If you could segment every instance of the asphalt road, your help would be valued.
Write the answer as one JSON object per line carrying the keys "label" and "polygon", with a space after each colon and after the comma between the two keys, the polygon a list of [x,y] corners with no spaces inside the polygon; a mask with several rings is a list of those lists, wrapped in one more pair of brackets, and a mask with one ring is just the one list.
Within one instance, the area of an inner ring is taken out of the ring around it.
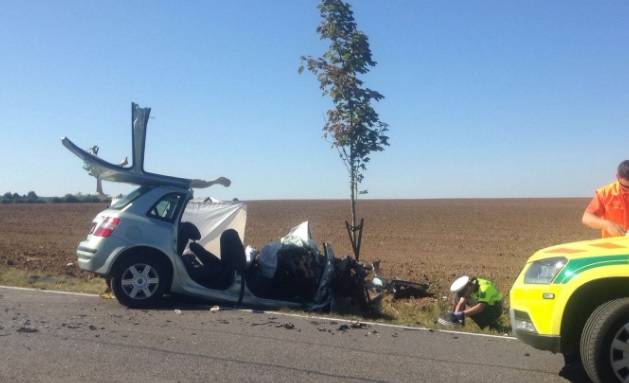
{"label": "asphalt road", "polygon": [[174,303],[162,309],[146,311],[125,309],[114,300],[102,300],[95,296],[61,294],[49,292],[0,288],[0,382],[241,382],[577,382],[584,381],[580,373],[566,379],[561,356],[535,350],[513,339],[371,325],[358,329],[343,321],[291,316],[274,313],[227,310],[211,313],[208,306],[196,306]]}

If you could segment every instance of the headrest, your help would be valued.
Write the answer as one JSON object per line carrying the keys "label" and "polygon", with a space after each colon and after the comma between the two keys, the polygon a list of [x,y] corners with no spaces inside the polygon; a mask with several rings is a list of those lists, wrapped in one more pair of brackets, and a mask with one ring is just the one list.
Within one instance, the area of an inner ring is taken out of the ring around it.
{"label": "headrest", "polygon": [[201,235],[199,230],[198,229],[195,225],[189,222],[181,222],[179,226],[179,235],[194,241],[201,239]]}
{"label": "headrest", "polygon": [[221,258],[224,262],[228,263],[230,267],[239,272],[243,272],[246,268],[246,259],[244,247],[237,231],[233,229],[228,229],[223,232],[220,238]]}

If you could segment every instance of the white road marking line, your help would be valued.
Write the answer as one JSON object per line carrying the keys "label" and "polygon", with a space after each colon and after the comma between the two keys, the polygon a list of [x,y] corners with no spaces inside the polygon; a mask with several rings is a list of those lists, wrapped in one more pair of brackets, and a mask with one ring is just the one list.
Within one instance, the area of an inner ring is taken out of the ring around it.
{"label": "white road marking line", "polygon": [[84,293],[65,291],[34,288],[17,287],[13,286],[8,286],[0,285],[0,288],[5,289],[11,290],[26,291],[38,292],[58,294],[65,295],[81,296],[90,297],[99,297],[99,295],[97,294]]}
{"label": "white road marking line", "polygon": [[[517,340],[517,338],[510,336],[505,336],[489,334],[465,332],[463,331],[445,330],[439,329],[432,329],[425,327],[418,327],[377,322],[367,321],[356,319],[350,319],[312,315],[280,312],[274,311],[263,311],[268,314],[274,314],[305,319],[314,319],[330,321],[334,321],[348,323],[353,323],[358,320],[367,325],[406,330],[435,332],[475,336],[501,339],[506,340]],[[254,312],[254,310],[248,309],[241,309],[238,311],[250,312]]]}
{"label": "white road marking line", "polygon": [[[388,328],[399,329],[403,330],[436,332],[443,333],[461,335],[482,337],[499,339],[504,340],[517,340],[517,338],[510,336],[505,336],[477,333],[450,330],[436,329],[432,329],[425,327],[418,327],[367,321],[360,320],[360,322],[371,326],[378,326]],[[312,319],[350,323],[355,322],[357,319],[350,319],[312,315],[263,310],[267,314],[279,315],[287,317],[294,317],[304,319]],[[91,297],[99,298],[99,294],[94,294],[73,292],[43,289],[19,287],[0,285],[0,289],[49,293],[64,295]],[[233,309],[233,311],[238,311],[242,312],[253,313],[260,310],[246,309]]]}

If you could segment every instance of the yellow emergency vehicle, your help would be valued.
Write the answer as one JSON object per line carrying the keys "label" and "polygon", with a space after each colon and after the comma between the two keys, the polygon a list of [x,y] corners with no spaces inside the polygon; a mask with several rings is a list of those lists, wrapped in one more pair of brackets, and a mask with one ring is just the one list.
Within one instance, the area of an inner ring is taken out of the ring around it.
{"label": "yellow emergency vehicle", "polygon": [[513,332],[519,339],[536,348],[564,354],[568,360],[581,361],[587,373],[594,382],[629,382],[629,237],[618,237],[564,244],[543,249],[532,255],[518,277],[510,292],[510,315]]}

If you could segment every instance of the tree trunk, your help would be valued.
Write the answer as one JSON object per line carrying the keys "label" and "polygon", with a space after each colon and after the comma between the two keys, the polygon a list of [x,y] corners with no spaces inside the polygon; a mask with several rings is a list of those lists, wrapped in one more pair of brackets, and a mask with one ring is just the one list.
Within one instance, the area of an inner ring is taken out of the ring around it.
{"label": "tree trunk", "polygon": [[351,197],[350,195],[351,201],[351,211],[352,227],[355,228],[356,226],[357,221],[356,212],[356,205],[357,201],[356,200],[357,196],[356,191],[356,179],[355,174],[352,174],[351,177]]}
{"label": "tree trunk", "polygon": [[351,243],[353,254],[356,260],[359,260],[363,225],[364,220],[360,219],[360,224],[356,224],[358,219],[356,214],[358,194],[358,186],[356,174],[352,165],[351,169],[350,182],[350,187],[351,191],[350,195],[351,201],[351,223],[346,221],[345,221],[348,234]]}

